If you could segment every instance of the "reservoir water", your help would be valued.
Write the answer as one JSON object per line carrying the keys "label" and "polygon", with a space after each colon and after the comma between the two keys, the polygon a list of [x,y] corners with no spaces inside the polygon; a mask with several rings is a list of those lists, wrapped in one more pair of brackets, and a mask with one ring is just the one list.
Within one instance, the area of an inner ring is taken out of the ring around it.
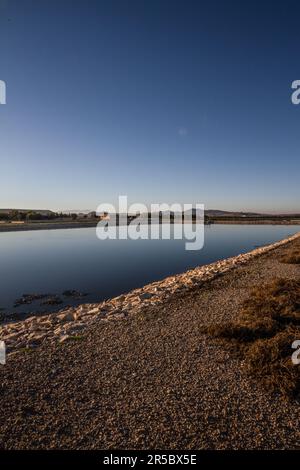
{"label": "reservoir water", "polygon": [[[4,313],[56,310],[65,305],[98,301],[115,296],[148,283],[185,270],[252,250],[258,246],[272,243],[300,231],[300,225],[207,225],[205,229],[204,248],[198,251],[185,251],[185,240],[108,240],[100,241],[96,236],[96,228],[65,229],[42,231],[31,231],[0,233],[0,307]],[[23,305],[13,308],[15,302],[22,294],[56,294],[64,303],[50,307],[41,306],[41,301],[36,301],[29,305]],[[61,293],[70,289],[89,294],[81,299],[66,298]]]}

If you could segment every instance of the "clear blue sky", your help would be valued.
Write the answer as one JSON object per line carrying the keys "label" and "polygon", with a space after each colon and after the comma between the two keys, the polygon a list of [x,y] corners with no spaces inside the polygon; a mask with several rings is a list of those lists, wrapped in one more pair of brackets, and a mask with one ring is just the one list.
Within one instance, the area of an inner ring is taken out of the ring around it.
{"label": "clear blue sky", "polygon": [[0,79],[7,83],[7,105],[0,105],[0,207],[67,209],[95,209],[100,202],[115,202],[118,194],[127,194],[130,202],[200,202],[208,208],[267,211],[300,211],[300,157],[300,106],[291,105],[291,82],[300,78],[300,7],[297,1],[235,1],[97,0],[0,0]]}

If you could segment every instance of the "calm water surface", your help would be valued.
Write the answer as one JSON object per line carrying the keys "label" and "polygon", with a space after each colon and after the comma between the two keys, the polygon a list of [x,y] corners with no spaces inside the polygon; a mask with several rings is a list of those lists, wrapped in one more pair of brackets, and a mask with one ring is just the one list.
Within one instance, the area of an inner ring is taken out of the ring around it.
{"label": "calm water surface", "polygon": [[[205,227],[205,239],[204,248],[199,251],[186,251],[183,240],[111,240],[99,241],[96,237],[95,228],[0,233],[0,307],[6,312],[26,312],[36,310],[43,311],[46,307],[40,307],[40,300],[29,306],[23,306],[13,309],[14,301],[26,293],[48,293],[61,295],[64,290],[73,289],[90,294],[82,301],[99,301],[128,291],[133,288],[142,286],[152,281],[161,279],[169,275],[182,272],[190,268],[249,251],[257,246],[271,243],[300,231],[300,226],[238,225],[213,225]],[[65,304],[51,308],[56,310],[66,304],[81,302],[63,298]]]}

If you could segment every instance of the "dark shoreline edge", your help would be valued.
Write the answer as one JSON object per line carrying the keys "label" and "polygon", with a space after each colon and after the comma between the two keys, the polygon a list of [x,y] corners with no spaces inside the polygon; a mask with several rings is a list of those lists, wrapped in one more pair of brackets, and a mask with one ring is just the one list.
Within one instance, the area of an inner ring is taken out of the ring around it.
{"label": "dark shoreline edge", "polygon": [[[96,227],[99,221],[85,222],[72,222],[42,223],[28,223],[17,225],[19,224],[0,224],[0,233],[12,232],[29,231],[45,230],[87,228]],[[300,225],[300,219],[287,219],[283,220],[279,219],[265,219],[257,220],[245,219],[244,218],[231,220],[229,219],[215,219],[217,220],[212,219],[208,224],[227,225],[294,225]]]}

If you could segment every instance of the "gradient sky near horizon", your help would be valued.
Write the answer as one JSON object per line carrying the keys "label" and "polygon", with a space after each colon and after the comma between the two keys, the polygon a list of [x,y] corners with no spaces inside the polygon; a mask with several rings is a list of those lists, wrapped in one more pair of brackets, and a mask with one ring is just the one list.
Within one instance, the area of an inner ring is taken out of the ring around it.
{"label": "gradient sky near horizon", "polygon": [[116,203],[118,195],[126,194],[130,202],[155,203],[160,202],[203,203],[209,209],[268,211],[272,212],[299,211],[300,183],[300,107],[291,103],[291,82],[300,78],[299,49],[300,45],[299,2],[292,0],[277,2],[267,1],[117,0],[0,0],[0,78],[7,84],[7,105],[0,105],[0,207],[91,210],[103,202]]}

